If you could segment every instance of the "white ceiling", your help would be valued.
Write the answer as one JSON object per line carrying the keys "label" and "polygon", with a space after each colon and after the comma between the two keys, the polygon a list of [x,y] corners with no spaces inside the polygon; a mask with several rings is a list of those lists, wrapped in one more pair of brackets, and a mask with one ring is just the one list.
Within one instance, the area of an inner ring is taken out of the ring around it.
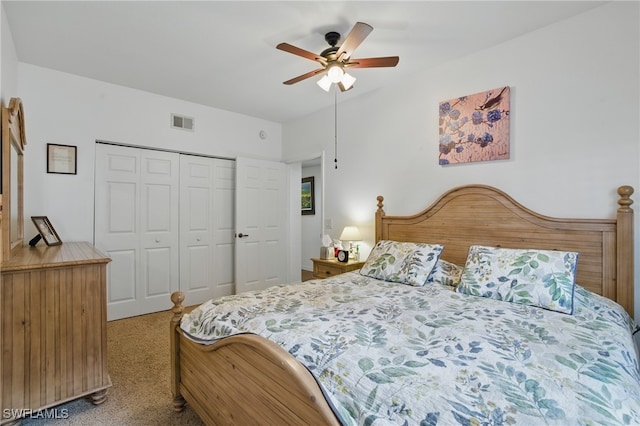
{"label": "white ceiling", "polygon": [[8,1],[2,0],[13,37],[19,61],[278,122],[286,122],[332,105],[334,95],[323,91],[315,83],[317,76],[288,87],[283,81],[317,68],[317,63],[276,49],[278,42],[287,42],[303,49],[318,53],[327,47],[323,34],[329,31],[339,31],[344,37],[357,20],[373,25],[374,30],[355,51],[353,57],[400,56],[399,65],[394,68],[355,69],[349,72],[358,79],[353,90],[340,94],[340,101],[353,98],[440,63],[490,47],[523,34],[598,6],[604,2],[582,1],[288,1]]}

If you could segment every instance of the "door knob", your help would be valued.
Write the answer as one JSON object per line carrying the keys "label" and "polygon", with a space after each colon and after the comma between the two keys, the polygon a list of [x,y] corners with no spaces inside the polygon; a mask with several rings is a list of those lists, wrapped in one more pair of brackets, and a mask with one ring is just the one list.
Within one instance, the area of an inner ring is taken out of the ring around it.
{"label": "door knob", "polygon": [[250,235],[246,234],[240,233],[238,234],[238,238],[248,237]]}

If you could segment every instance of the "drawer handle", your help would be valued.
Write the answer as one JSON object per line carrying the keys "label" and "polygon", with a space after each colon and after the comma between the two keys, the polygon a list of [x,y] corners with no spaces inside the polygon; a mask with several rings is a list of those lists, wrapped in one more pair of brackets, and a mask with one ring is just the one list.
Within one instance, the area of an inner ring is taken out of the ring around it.
{"label": "drawer handle", "polygon": [[328,275],[331,275],[331,271],[326,271],[324,272]]}

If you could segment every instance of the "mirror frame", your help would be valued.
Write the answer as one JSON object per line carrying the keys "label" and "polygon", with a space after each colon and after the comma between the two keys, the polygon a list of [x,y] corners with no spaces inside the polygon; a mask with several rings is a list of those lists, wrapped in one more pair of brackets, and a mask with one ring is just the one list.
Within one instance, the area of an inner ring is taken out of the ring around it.
{"label": "mirror frame", "polygon": [[[24,126],[24,115],[23,106],[20,98],[11,98],[8,107],[3,106],[1,111],[2,129],[2,206],[1,235],[2,253],[1,260],[9,258],[23,245],[24,237],[24,201],[23,192],[24,181],[23,177],[24,171],[24,161],[23,157],[26,140]],[[11,241],[11,216],[14,209],[17,213],[17,238]],[[12,176],[17,176],[17,206],[12,206]],[[11,156],[17,154],[17,173],[13,175]]]}

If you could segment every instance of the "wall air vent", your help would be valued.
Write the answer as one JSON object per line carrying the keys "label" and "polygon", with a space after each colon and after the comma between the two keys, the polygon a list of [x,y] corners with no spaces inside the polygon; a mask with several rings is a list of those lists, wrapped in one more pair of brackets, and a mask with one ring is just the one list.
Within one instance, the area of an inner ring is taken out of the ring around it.
{"label": "wall air vent", "polygon": [[194,120],[193,118],[180,115],[176,114],[171,114],[171,127],[180,129],[184,130],[193,131],[194,129]]}

